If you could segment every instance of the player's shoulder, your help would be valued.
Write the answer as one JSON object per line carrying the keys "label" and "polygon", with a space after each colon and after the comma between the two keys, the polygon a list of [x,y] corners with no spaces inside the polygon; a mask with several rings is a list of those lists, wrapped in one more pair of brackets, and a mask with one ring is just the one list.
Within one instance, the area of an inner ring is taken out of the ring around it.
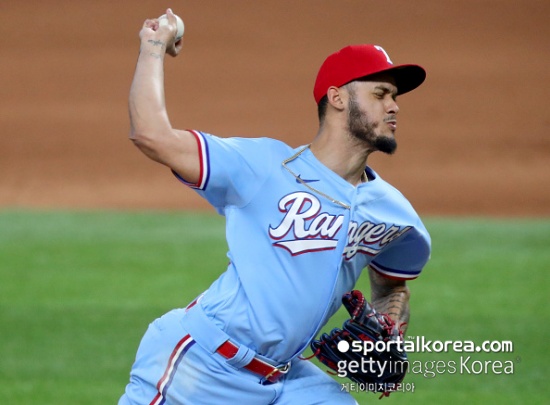
{"label": "player's shoulder", "polygon": [[230,142],[237,144],[246,144],[257,148],[261,150],[271,151],[272,153],[279,152],[287,152],[292,150],[292,148],[284,142],[280,140],[268,137],[231,137],[226,139]]}
{"label": "player's shoulder", "polygon": [[401,202],[405,202],[410,205],[410,203],[403,193],[383,178],[375,171],[371,168],[367,166],[367,170],[369,177],[374,179],[377,186],[380,190],[382,192],[391,198]]}
{"label": "player's shoulder", "polygon": [[292,148],[282,141],[268,137],[257,137],[235,136],[222,136],[202,131],[197,131],[195,132],[210,142],[222,143],[230,147],[241,148],[249,148],[264,149],[276,151],[278,150],[285,151],[291,150]]}
{"label": "player's shoulder", "polygon": [[285,159],[293,154],[293,148],[282,141],[268,137],[253,137],[235,136],[223,137],[203,132],[201,134],[212,152],[216,151],[215,155],[223,156],[227,157],[232,156],[236,158],[247,162],[252,165],[267,165],[272,162]]}
{"label": "player's shoulder", "polygon": [[374,177],[378,195],[384,200],[384,205],[394,211],[399,212],[403,215],[409,217],[413,221],[418,221],[418,214],[409,200],[401,191],[384,179],[377,173],[368,166],[369,175]]}

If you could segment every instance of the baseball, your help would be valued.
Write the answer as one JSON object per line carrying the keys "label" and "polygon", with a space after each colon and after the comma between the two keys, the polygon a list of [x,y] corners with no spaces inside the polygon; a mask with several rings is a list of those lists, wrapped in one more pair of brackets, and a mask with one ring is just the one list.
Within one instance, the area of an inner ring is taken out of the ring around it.
{"label": "baseball", "polygon": [[[175,15],[177,24],[176,41],[177,41],[183,37],[184,31],[184,24],[181,18],[177,15]],[[159,22],[159,26],[168,25],[169,22],[167,17],[166,14],[164,14],[158,18]]]}

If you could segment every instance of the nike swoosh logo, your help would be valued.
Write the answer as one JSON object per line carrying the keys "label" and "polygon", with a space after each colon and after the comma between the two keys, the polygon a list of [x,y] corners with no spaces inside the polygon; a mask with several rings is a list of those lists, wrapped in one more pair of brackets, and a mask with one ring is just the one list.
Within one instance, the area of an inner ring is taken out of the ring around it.
{"label": "nike swoosh logo", "polygon": [[304,182],[305,183],[309,183],[321,181],[317,179],[302,179],[300,174],[299,176],[298,174],[296,181],[298,183]]}

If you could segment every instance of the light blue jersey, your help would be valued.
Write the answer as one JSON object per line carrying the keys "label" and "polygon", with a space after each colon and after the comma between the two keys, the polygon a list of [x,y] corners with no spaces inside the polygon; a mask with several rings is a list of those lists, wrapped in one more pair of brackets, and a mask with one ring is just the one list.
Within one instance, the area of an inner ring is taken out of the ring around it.
{"label": "light blue jersey", "polygon": [[[118,405],[142,404],[155,405],[185,404],[204,405],[235,403],[243,405],[333,404],[356,405],[356,401],[334,379],[311,363],[298,357],[327,321],[340,308],[342,295],[353,288],[363,269],[369,266],[384,276],[407,280],[416,278],[429,258],[430,239],[418,216],[404,197],[369,168],[365,169],[370,180],[355,187],[320,163],[307,147],[293,149],[282,142],[270,139],[220,138],[193,130],[199,146],[200,160],[200,179],[194,185],[177,176],[210,202],[226,219],[229,266],[207,291],[185,309],[176,309],[153,322],[142,339],[125,393]],[[269,374],[246,371],[248,366],[259,361],[284,375],[275,382],[268,380]],[[229,342],[239,350],[229,357],[219,350]]]}
{"label": "light blue jersey", "polygon": [[363,269],[370,265],[374,270],[387,277],[409,280],[418,277],[430,254],[430,238],[418,215],[402,194],[383,180],[370,168],[365,169],[371,181],[354,186],[319,162],[307,147],[294,149],[279,141],[271,139],[221,138],[193,130],[199,146],[202,173],[197,184],[190,184],[178,176],[181,181],[194,188],[215,207],[218,212],[226,217],[226,233],[230,263],[227,269],[211,286],[200,300],[202,309],[228,336],[265,357],[284,364],[299,355],[340,306],[342,295],[353,288]]}

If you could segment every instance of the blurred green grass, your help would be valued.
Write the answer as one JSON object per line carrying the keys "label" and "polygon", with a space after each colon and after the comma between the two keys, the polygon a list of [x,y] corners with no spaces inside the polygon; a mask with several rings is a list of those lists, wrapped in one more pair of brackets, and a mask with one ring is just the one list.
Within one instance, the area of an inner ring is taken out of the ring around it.
{"label": "blurred green grass", "polygon": [[[116,403],[128,380],[128,373],[141,337],[149,322],[172,308],[185,305],[208,286],[227,265],[223,218],[205,213],[41,212],[7,210],[0,213],[0,390],[4,403],[15,404],[99,404]],[[546,366],[548,342],[550,335],[548,297],[550,257],[550,219],[512,220],[430,218],[425,221],[433,239],[432,259],[419,279],[410,283],[412,294],[410,336],[424,336],[429,340],[508,340],[514,343],[514,353],[472,353],[472,361],[512,361],[515,371],[510,375],[487,373],[439,373],[433,378],[424,377],[421,373],[409,373],[406,381],[414,384],[414,393],[396,393],[383,401],[418,404],[462,403],[547,404],[549,372]],[[457,362],[463,353],[409,353],[410,361],[425,364],[430,361]],[[340,325],[347,315],[340,310],[325,329]],[[372,394],[359,393],[356,397],[361,405],[378,399]],[[368,280],[363,276],[357,287],[368,292]]]}

